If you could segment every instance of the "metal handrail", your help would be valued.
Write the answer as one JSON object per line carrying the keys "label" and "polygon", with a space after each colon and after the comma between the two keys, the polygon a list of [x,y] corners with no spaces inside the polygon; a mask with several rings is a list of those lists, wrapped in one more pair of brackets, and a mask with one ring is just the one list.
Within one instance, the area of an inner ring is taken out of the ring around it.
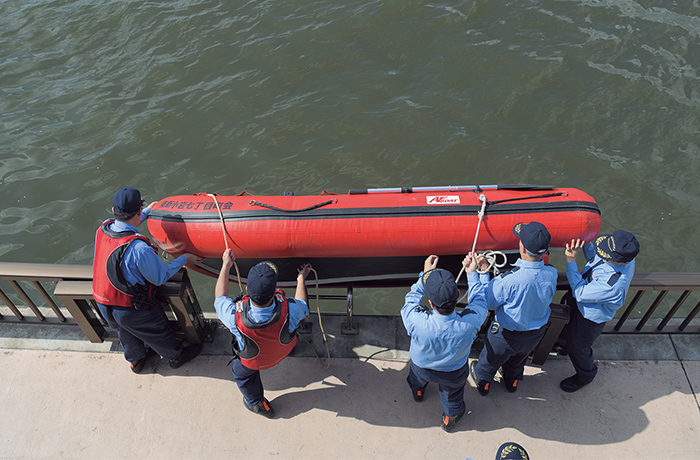
{"label": "metal handrail", "polygon": [[[0,322],[11,323],[55,324],[78,325],[92,343],[98,343],[108,340],[116,340],[116,335],[109,329],[92,296],[92,266],[84,265],[38,264],[0,262],[0,280],[7,281],[24,303],[24,307],[18,307],[1,288],[0,298],[10,310],[13,316],[4,316],[0,313]],[[175,274],[170,280],[158,288],[157,297],[165,304],[169,306],[175,318],[173,322],[177,335],[191,343],[197,343],[211,340],[215,329],[212,322],[205,319],[200,307],[186,271],[183,269]],[[55,317],[48,316],[48,308],[44,313],[19,282],[33,286],[35,290],[43,299]],[[49,294],[39,282],[48,282],[55,283],[53,294]],[[57,302],[63,304],[64,310],[58,307]]]}
{"label": "metal handrail", "polygon": [[[700,291],[700,272],[643,272],[634,274],[629,290],[627,306],[620,309],[617,316],[605,326],[603,333],[635,333],[656,334],[660,333],[669,334],[695,334],[700,333],[700,326],[690,327],[700,311],[700,301],[684,316],[677,316],[678,312],[694,291]],[[640,318],[632,317],[633,312],[639,308],[642,299],[647,291],[659,291]],[[654,314],[663,301],[672,291],[681,293],[667,313],[656,316]],[[570,290],[565,274],[559,273],[557,289],[563,291]]]}
{"label": "metal handrail", "polygon": [[[85,334],[93,340],[106,336],[98,327],[104,322],[95,306],[91,295],[92,267],[87,265],[11,263],[0,262],[0,280],[6,280],[26,305],[19,307],[0,288],[0,297],[13,315],[0,316],[0,322],[36,323],[45,324],[78,324],[82,327],[93,327],[99,330]],[[635,274],[630,287],[627,306],[620,310],[618,317],[606,325],[603,333],[664,333],[677,334],[700,333],[697,316],[700,311],[700,301],[684,316],[677,316],[678,312],[695,291],[700,291],[700,273],[647,272]],[[184,274],[185,279],[162,289],[167,291],[175,297],[181,296],[183,300],[171,301],[174,313],[182,315],[180,323],[188,325],[185,315],[195,317],[195,323],[203,323],[203,317],[188,277]],[[638,319],[632,316],[647,291],[659,291],[651,304]],[[667,313],[657,315],[658,308],[671,291],[679,292],[679,296]],[[18,282],[32,286],[48,306],[42,310]],[[62,283],[61,298],[50,294],[42,287],[41,282]],[[569,287],[565,274],[560,272],[557,289],[565,292]],[[176,308],[193,308],[195,313],[184,311],[178,313]],[[352,298],[352,284],[348,288],[348,303]],[[178,283],[184,282],[187,287],[180,289]],[[415,280],[406,280],[407,287]],[[58,308],[61,302],[67,309]]]}

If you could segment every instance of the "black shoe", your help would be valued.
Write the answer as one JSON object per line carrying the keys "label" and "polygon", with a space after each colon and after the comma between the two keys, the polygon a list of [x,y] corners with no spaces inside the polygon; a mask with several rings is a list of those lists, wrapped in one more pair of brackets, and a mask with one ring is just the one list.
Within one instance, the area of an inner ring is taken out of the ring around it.
{"label": "black shoe", "polygon": [[553,351],[562,356],[568,356],[568,351],[567,347],[557,343],[554,344],[552,351]]}
{"label": "black shoe", "polygon": [[414,401],[419,402],[423,401],[425,391],[427,384],[425,386],[421,388],[416,390],[416,389],[411,388]]}
{"label": "black shoe", "polygon": [[157,356],[156,352],[149,348],[147,348],[145,357],[138,360],[130,363],[132,372],[136,374],[140,374],[143,370],[147,361],[153,356]]}
{"label": "black shoe", "polygon": [[265,398],[255,405],[249,404],[243,397],[243,401],[246,408],[252,412],[263,416],[267,418],[272,418],[274,415],[274,411],[269,402],[266,398]]}
{"label": "black shoe", "polygon": [[578,375],[574,375],[570,377],[565,379],[560,382],[560,387],[563,391],[567,392],[572,393],[577,391],[588,384],[592,382],[592,380],[582,380],[578,378]]}
{"label": "black shoe", "polygon": [[193,359],[199,355],[202,350],[203,346],[200,342],[200,344],[196,344],[190,345],[183,347],[182,351],[179,357],[170,360],[170,367],[174,369],[178,368],[187,362]]}
{"label": "black shoe", "polygon": [[455,416],[449,416],[443,413],[442,424],[441,426],[444,431],[448,432],[452,430],[455,425],[463,416],[465,412],[463,412]]}
{"label": "black shoe", "polygon": [[489,393],[490,387],[490,382],[486,382],[479,379],[476,374],[476,364],[478,363],[478,359],[477,361],[472,361],[469,366],[469,373],[474,382],[476,383],[478,392],[483,396],[485,396]]}
{"label": "black shoe", "polygon": [[505,386],[507,391],[511,393],[513,393],[517,391],[517,386],[519,381],[516,379],[509,379],[505,377],[504,373],[502,368],[499,369],[499,374],[501,377],[501,379]]}

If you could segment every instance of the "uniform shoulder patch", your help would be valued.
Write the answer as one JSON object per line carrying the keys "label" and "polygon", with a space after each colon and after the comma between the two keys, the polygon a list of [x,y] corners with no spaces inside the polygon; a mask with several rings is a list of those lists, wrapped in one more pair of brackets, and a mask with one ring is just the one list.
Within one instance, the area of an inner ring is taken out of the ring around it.
{"label": "uniform shoulder patch", "polygon": [[499,277],[503,278],[518,271],[520,268],[521,267],[517,266],[515,267],[514,267],[510,270],[499,275]]}
{"label": "uniform shoulder patch", "polygon": [[622,275],[622,273],[621,272],[617,272],[614,274],[609,278],[607,284],[608,282],[609,286],[613,286],[619,279]]}
{"label": "uniform shoulder patch", "polygon": [[461,317],[463,317],[469,314],[476,314],[476,312],[475,311],[468,308],[466,308],[461,312],[457,314]]}

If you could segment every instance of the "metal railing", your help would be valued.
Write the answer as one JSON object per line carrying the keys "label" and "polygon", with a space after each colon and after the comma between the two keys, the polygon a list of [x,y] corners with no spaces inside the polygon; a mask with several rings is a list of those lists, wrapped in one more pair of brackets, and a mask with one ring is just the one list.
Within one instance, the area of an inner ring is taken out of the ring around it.
{"label": "metal railing", "polygon": [[[0,311],[0,323],[9,323],[65,325],[78,325],[89,340],[94,343],[117,339],[115,331],[108,327],[92,296],[92,267],[83,265],[0,263],[0,280],[5,280],[14,289],[14,294],[7,294],[0,286],[0,298],[5,304],[7,310],[5,316]],[[180,270],[167,282],[158,288],[156,296],[164,306],[164,310],[178,337],[192,343],[199,343],[212,340],[215,329],[213,322],[205,319],[186,270]],[[43,284],[51,284],[55,287],[51,295]],[[12,300],[12,296],[21,300],[24,305],[19,306]],[[35,299],[38,295],[43,299],[44,305],[38,305]],[[33,288],[29,293],[27,288]]]}
{"label": "metal railing", "polygon": [[[92,267],[83,265],[0,263],[0,281],[5,280],[15,292],[10,295],[0,288],[0,298],[5,304],[5,309],[0,303],[0,323],[74,324],[79,326],[91,342],[117,339],[113,331],[107,327],[92,297]],[[637,273],[632,281],[627,303],[619,311],[617,317],[607,323],[604,333],[623,334],[641,333],[648,334],[700,334],[700,321],[697,317],[700,307],[700,300],[690,300],[700,296],[700,273]],[[180,337],[192,343],[211,340],[216,326],[204,317],[186,271],[182,270],[158,289],[158,297],[166,307],[166,313]],[[533,362],[543,361],[558,333],[568,320],[567,307],[554,303],[549,333],[534,354]],[[352,320],[352,284],[349,284],[347,293],[348,319],[341,332],[354,335],[359,332]],[[565,275],[560,273],[555,303],[569,287]],[[656,291],[656,295],[644,310],[643,301],[649,298],[648,291]],[[43,285],[54,284],[53,293]],[[326,296],[340,301],[345,296]],[[677,296],[673,305],[664,309]],[[36,299],[41,298],[41,305]]]}
{"label": "metal railing", "polygon": [[[700,320],[696,317],[700,311],[700,273],[647,272],[645,273],[636,273],[632,281],[627,297],[626,304],[618,310],[617,316],[607,323],[604,329],[603,334],[700,334]],[[560,273],[558,283],[558,290],[564,292],[570,289],[565,275]],[[665,311],[660,307],[675,297],[675,301],[672,306]],[[697,303],[691,308],[687,308],[686,303],[691,299]],[[656,292],[655,297],[645,304],[644,300],[649,299],[653,294],[652,290]]]}

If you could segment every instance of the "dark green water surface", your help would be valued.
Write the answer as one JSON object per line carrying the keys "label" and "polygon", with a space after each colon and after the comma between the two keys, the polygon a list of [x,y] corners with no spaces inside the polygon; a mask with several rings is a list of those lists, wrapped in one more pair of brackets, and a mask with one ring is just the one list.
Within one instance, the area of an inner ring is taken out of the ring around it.
{"label": "dark green water surface", "polygon": [[[582,188],[594,197],[602,210],[604,233],[620,228],[635,232],[643,248],[637,263],[639,271],[700,271],[698,179],[700,167],[700,6],[697,1],[568,0],[419,2],[415,1],[102,1],[0,1],[0,261],[90,264],[95,229],[108,215],[114,190],[124,186],[139,187],[147,201],[196,192],[235,194],[245,190],[255,194],[346,192],[350,188],[511,183],[531,183]],[[359,294],[357,307],[366,312],[396,314],[402,297],[388,289]],[[214,280],[195,277],[201,303],[211,303]],[[563,269],[561,253],[552,258]]]}

